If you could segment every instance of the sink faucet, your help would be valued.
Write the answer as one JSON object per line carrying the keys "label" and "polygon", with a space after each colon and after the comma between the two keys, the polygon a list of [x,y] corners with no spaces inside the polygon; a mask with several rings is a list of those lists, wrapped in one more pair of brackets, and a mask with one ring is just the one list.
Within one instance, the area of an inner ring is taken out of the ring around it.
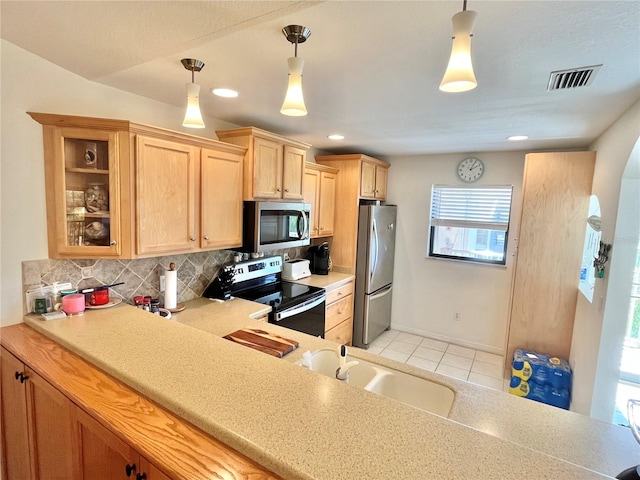
{"label": "sink faucet", "polygon": [[348,380],[349,374],[350,369],[359,364],[359,362],[354,360],[355,361],[346,362],[347,353],[347,349],[346,345],[340,345],[337,350],[337,354],[339,358],[339,365],[336,371],[335,377],[339,380],[344,381]]}

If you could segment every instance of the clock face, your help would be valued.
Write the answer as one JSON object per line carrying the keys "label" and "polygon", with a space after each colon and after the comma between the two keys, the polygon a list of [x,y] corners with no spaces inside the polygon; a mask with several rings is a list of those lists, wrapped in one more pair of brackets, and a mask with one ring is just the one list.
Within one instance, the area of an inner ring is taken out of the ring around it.
{"label": "clock face", "polygon": [[457,172],[460,179],[464,181],[469,183],[474,182],[481,178],[484,172],[484,164],[479,158],[470,157],[461,161],[457,168]]}

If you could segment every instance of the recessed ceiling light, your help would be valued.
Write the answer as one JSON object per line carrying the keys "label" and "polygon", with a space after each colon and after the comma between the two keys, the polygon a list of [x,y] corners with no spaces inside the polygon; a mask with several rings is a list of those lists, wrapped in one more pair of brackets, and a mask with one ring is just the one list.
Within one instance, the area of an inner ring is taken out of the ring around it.
{"label": "recessed ceiling light", "polygon": [[529,139],[529,136],[525,135],[514,135],[507,138],[507,139],[511,141],[520,141]]}
{"label": "recessed ceiling light", "polygon": [[331,134],[327,136],[328,139],[333,140],[343,140],[345,137],[343,135],[339,134]]}
{"label": "recessed ceiling light", "polygon": [[210,90],[212,94],[216,95],[217,96],[228,98],[234,98],[239,96],[238,92],[234,90],[226,88],[211,88]]}

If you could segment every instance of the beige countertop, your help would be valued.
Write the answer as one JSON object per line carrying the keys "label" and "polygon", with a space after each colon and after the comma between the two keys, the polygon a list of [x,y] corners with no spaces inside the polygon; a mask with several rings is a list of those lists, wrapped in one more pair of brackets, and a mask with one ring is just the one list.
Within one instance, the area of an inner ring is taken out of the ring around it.
{"label": "beige countertop", "polygon": [[319,275],[313,274],[309,277],[297,280],[294,282],[317,287],[324,288],[330,291],[341,286],[351,280],[355,279],[355,276],[351,274],[341,273],[331,271],[326,275]]}
{"label": "beige countertop", "polygon": [[[250,318],[264,314],[265,306],[239,299],[221,303],[202,298],[187,303],[187,308],[168,320],[126,305],[86,312],[83,316],[45,322],[34,315],[25,317],[26,323],[178,415],[286,479],[387,479],[476,478],[580,479],[605,478],[596,471],[611,476],[640,461],[640,451],[629,430],[566,411],[404,365],[351,347],[350,355],[389,366],[450,386],[457,392],[449,420],[345,384],[293,364],[307,351],[336,344]],[[300,348],[281,359],[250,349],[220,337],[244,327],[260,328],[300,342]]]}

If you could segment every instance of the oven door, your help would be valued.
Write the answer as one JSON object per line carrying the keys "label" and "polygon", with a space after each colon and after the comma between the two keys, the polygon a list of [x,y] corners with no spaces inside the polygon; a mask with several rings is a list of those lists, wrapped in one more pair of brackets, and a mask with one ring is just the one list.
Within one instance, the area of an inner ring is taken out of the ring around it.
{"label": "oven door", "polygon": [[280,326],[298,331],[314,336],[324,338],[325,318],[326,294],[322,293],[321,295],[309,299],[304,302],[294,305],[282,310],[274,310],[271,315],[270,322]]}

